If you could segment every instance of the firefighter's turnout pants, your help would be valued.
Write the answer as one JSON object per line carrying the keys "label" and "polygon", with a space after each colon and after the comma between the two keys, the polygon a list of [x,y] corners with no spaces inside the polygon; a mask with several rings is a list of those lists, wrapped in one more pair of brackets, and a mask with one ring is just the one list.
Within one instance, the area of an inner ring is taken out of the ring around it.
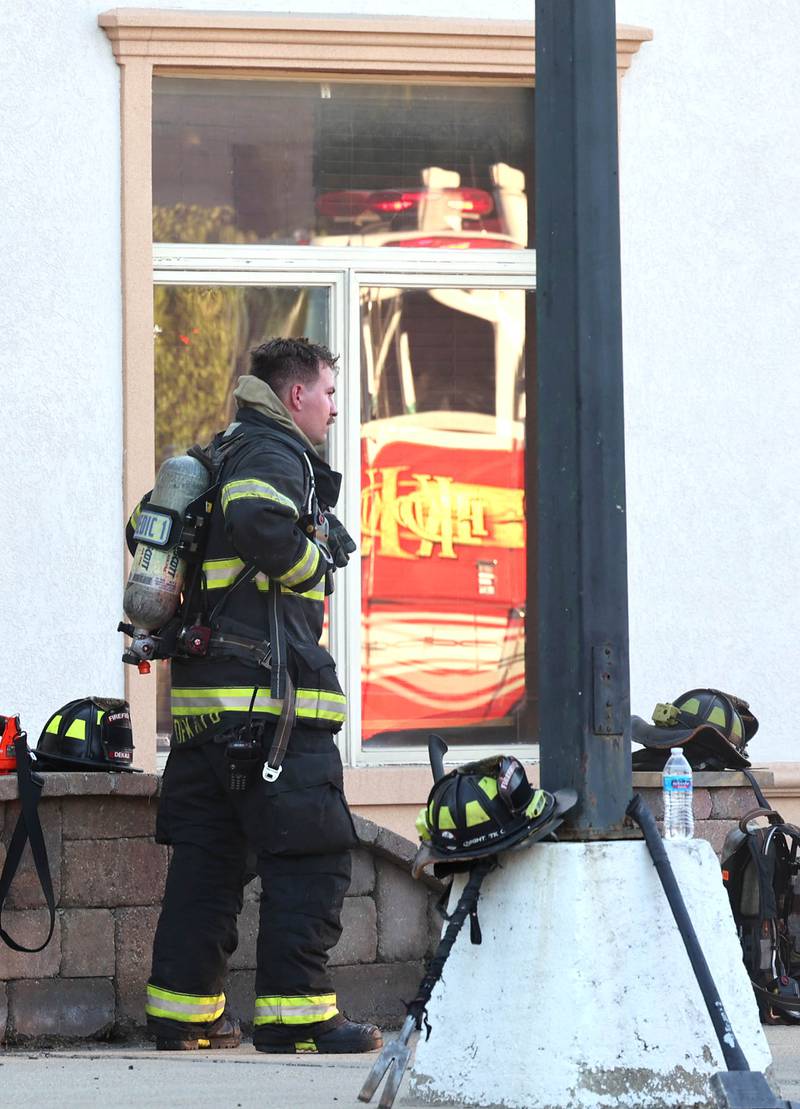
{"label": "firefighter's turnout pants", "polygon": [[261,880],[260,920],[256,957],[254,1041],[299,1041],[337,1023],[337,1000],[327,968],[328,953],[341,935],[340,912],[350,880],[350,850],[356,843],[352,819],[343,796],[341,760],[330,733],[318,728],[299,726],[293,731],[280,778],[271,784],[260,777],[244,792],[228,792],[224,741],[172,750],[165,771],[157,824],[156,840],[173,846],[164,899],[154,941],[152,972],[147,991],[148,1024],[160,1035],[190,1031],[197,1036],[221,1015],[225,1006],[224,985],[228,960],[237,946],[237,917],[243,905],[243,888],[254,868]]}

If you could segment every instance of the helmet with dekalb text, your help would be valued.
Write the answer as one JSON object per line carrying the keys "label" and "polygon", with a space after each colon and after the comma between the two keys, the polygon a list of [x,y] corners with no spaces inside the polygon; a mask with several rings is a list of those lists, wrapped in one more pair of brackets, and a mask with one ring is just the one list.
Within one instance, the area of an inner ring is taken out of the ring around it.
{"label": "helmet with dekalb text", "polygon": [[48,719],[41,734],[34,754],[37,765],[46,770],[79,771],[134,771],[131,765],[134,749],[128,701],[120,699],[89,697],[70,701]]}

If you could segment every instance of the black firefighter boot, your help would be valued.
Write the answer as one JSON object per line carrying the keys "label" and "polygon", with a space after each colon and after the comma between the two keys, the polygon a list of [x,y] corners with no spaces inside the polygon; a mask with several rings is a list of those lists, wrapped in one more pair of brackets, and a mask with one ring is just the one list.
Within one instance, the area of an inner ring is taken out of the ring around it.
{"label": "black firefighter boot", "polygon": [[350,1021],[341,1013],[329,1020],[318,1025],[311,1025],[302,1030],[297,1027],[277,1026],[259,1027],[254,1034],[254,1047],[258,1052],[282,1054],[318,1053],[323,1054],[363,1053],[380,1049],[383,1045],[382,1035],[378,1028],[371,1024],[360,1024]]}
{"label": "black firefighter boot", "polygon": [[156,1049],[170,1051],[188,1051],[202,1049],[216,1049],[237,1048],[241,1042],[241,1031],[238,1019],[226,1012],[211,1024],[193,1028],[176,1022],[155,1020],[150,1021],[150,1031],[155,1033]]}

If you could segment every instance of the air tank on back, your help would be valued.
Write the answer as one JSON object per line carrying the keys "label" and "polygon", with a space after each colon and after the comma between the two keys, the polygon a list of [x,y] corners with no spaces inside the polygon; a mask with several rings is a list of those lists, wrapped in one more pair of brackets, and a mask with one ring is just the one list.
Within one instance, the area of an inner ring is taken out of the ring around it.
{"label": "air tank on back", "polygon": [[[160,628],[176,613],[185,577],[186,565],[174,546],[164,549],[139,538],[136,548],[123,599],[124,611],[136,630],[150,632]],[[144,513],[148,507],[172,509],[181,520],[188,505],[205,491],[209,484],[209,471],[196,459],[187,454],[166,459],[159,470],[149,505],[143,506]]]}

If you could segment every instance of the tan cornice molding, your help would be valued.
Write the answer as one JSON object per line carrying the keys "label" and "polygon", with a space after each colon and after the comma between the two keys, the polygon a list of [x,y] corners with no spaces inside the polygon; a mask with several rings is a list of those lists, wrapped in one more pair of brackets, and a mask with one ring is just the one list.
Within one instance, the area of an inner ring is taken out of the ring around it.
{"label": "tan cornice molding", "polygon": [[[120,8],[99,14],[98,23],[108,36],[119,65],[138,59],[148,61],[153,67],[267,70],[286,73],[307,72],[489,78],[531,82],[535,75],[535,35],[532,21],[466,20],[431,18],[338,17],[219,13]],[[621,77],[643,42],[652,39],[652,32],[641,27],[617,26],[617,68]]]}

